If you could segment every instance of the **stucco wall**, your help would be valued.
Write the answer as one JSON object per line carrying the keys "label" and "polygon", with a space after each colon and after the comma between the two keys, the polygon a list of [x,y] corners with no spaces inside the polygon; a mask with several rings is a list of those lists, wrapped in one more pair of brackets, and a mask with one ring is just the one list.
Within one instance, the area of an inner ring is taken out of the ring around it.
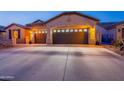
{"label": "stucco wall", "polygon": [[89,25],[93,26],[96,25],[97,21],[92,20],[84,17],[79,16],[79,15],[74,14],[72,15],[64,15],[51,21],[46,24],[47,26],[47,27],[51,28],[52,27],[61,26],[74,25]]}
{"label": "stucco wall", "polygon": [[[122,39],[122,28],[124,28],[124,24],[121,24],[117,26],[116,29],[117,37],[117,41]],[[120,30],[120,31],[117,30],[121,29]]]}
{"label": "stucco wall", "polygon": [[[52,44],[51,38],[52,40],[52,33],[51,31],[53,30],[50,30],[56,28],[54,27],[68,26],[78,26],[76,25],[83,26],[90,26],[94,28],[95,26],[96,28],[96,23],[97,25],[98,21],[92,20],[88,18],[80,16],[75,14],[70,14],[72,15],[64,15],[57,18],[47,23],[46,24],[49,30],[48,33],[51,34],[51,35],[48,35],[47,37],[48,39],[47,38],[48,43],[50,41]],[[93,43],[93,45],[96,41],[92,39],[91,40],[89,39],[90,44]],[[93,39],[93,36],[92,37]]]}
{"label": "stucco wall", "polygon": [[13,25],[11,26],[10,27],[6,29],[6,38],[8,41],[12,41],[12,39],[9,39],[9,30],[11,30],[11,31],[16,29],[20,29],[20,39],[17,39],[17,42],[22,43],[26,42],[24,41],[25,37],[25,29],[22,28],[15,25]]}
{"label": "stucco wall", "polygon": [[115,43],[116,39],[116,27],[115,29],[107,30],[102,27],[98,25],[97,26],[97,36],[99,36],[100,33],[100,37],[96,37],[98,38],[99,41],[101,39],[102,41],[102,35],[107,36],[105,37],[110,36],[111,36],[111,37],[114,41]]}

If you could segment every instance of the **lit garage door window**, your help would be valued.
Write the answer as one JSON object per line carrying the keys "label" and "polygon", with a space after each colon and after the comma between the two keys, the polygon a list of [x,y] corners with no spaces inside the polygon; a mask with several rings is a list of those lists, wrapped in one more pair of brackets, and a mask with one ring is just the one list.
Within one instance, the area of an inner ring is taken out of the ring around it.
{"label": "lit garage door window", "polygon": [[42,33],[45,33],[43,30]]}
{"label": "lit garage door window", "polygon": [[84,32],[87,32],[88,30],[89,29],[84,29]]}
{"label": "lit garage door window", "polygon": [[62,28],[61,32],[65,32],[64,28],[63,30]]}
{"label": "lit garage door window", "polygon": [[53,30],[54,33],[56,33],[56,30]]}
{"label": "lit garage door window", "polygon": [[79,29],[79,32],[83,32],[83,30],[81,29]]}
{"label": "lit garage door window", "polygon": [[73,32],[75,30],[71,29],[70,28],[70,32]]}
{"label": "lit garage door window", "polygon": [[45,33],[47,33],[46,29],[44,32]]}
{"label": "lit garage door window", "polygon": [[78,29],[75,29],[74,32],[78,32]]}
{"label": "lit garage door window", "polygon": [[66,32],[69,32],[69,29],[66,29]]}
{"label": "lit garage door window", "polygon": [[61,30],[57,30],[58,34],[60,31]]}

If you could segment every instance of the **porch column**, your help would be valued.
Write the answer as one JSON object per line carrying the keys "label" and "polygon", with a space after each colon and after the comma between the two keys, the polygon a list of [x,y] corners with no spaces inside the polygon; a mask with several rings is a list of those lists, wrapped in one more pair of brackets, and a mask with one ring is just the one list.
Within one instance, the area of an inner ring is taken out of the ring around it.
{"label": "porch column", "polygon": [[17,42],[16,38],[12,37],[12,45],[16,45],[16,40]]}
{"label": "porch column", "polygon": [[29,44],[30,40],[28,36],[26,36],[26,44]]}
{"label": "porch column", "polygon": [[52,33],[52,29],[48,29],[47,33],[46,44],[53,44],[53,38]]}
{"label": "porch column", "polygon": [[31,43],[34,44],[35,44],[35,33],[33,31],[31,34],[30,32]]}
{"label": "porch column", "polygon": [[89,32],[89,44],[96,44],[96,27],[94,26],[92,27],[90,27]]}

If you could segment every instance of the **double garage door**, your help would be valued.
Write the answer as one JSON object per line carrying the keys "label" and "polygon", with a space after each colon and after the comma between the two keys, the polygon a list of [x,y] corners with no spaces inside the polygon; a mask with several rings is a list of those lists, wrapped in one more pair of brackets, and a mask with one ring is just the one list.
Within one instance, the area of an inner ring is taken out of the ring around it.
{"label": "double garage door", "polygon": [[54,30],[53,33],[53,43],[56,44],[88,44],[88,30],[86,29],[60,29],[58,30]]}

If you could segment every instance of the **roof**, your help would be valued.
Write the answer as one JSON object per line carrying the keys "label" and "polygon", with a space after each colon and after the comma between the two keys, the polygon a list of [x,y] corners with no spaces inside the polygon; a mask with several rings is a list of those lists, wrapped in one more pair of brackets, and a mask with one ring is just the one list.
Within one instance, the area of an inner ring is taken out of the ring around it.
{"label": "roof", "polygon": [[26,26],[39,25],[45,25],[45,22],[39,19],[31,23],[27,24],[26,25]]}
{"label": "roof", "polygon": [[104,22],[97,24],[99,25],[107,30],[110,30],[116,28],[116,26],[121,22]]}
{"label": "roof", "polygon": [[62,13],[52,18],[45,22],[47,23],[55,19],[64,15],[70,15],[74,14],[78,15],[82,17],[86,17],[87,18],[95,21],[99,21],[99,19],[86,15],[78,12],[66,12]]}
{"label": "roof", "polygon": [[124,24],[124,21],[120,21],[117,25]]}
{"label": "roof", "polygon": [[21,28],[28,29],[30,28],[28,27],[27,26],[15,23],[13,23],[4,28],[6,29],[12,26],[13,25],[15,25]]}
{"label": "roof", "polygon": [[4,26],[0,26],[0,32],[5,32],[5,29],[4,31],[5,27]]}

